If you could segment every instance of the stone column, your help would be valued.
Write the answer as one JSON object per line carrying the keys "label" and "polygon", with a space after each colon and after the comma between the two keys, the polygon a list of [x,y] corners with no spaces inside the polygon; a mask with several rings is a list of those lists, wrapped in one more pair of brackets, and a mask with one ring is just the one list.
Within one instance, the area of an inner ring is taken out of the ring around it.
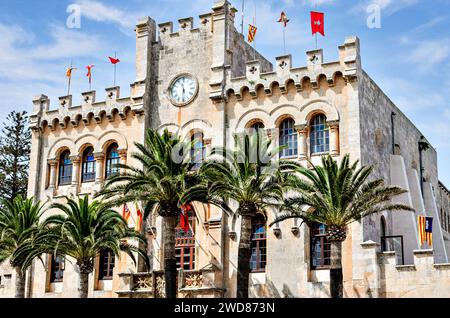
{"label": "stone column", "polygon": [[104,180],[104,166],[105,154],[102,152],[101,152],[93,154],[96,161],[96,183],[101,184]]}
{"label": "stone column", "polygon": [[50,166],[50,179],[49,190],[53,192],[52,193],[55,191],[56,187],[56,178],[57,174],[58,160],[56,159],[52,159],[47,161]]}
{"label": "stone column", "polygon": [[339,155],[339,122],[337,121],[333,121],[327,123],[330,128],[330,151],[331,155],[335,156]]}
{"label": "stone column", "polygon": [[298,125],[295,127],[298,133],[298,146],[299,160],[303,160],[307,159],[308,152],[307,151],[307,146],[308,130],[308,126],[306,125]]}
{"label": "stone column", "polygon": [[[120,158],[120,163],[124,165],[127,163],[127,149],[119,149],[118,151]],[[122,170],[121,169],[120,174],[122,174],[125,172]]]}
{"label": "stone column", "polygon": [[82,161],[80,156],[78,155],[74,156],[71,156],[70,159],[72,162],[73,167],[72,176],[72,186],[77,187],[78,187],[79,183],[79,179],[81,162]]}

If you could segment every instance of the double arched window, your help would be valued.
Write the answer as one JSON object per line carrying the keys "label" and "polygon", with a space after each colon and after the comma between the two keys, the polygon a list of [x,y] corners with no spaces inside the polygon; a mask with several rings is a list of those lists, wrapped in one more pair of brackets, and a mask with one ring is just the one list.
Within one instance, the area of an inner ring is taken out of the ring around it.
{"label": "double arched window", "polygon": [[60,186],[69,185],[71,184],[72,178],[72,174],[73,166],[72,162],[70,158],[70,151],[66,149],[60,156],[59,164],[58,183]]}
{"label": "double arched window", "polygon": [[329,127],[326,123],[327,119],[325,115],[318,115],[313,118],[311,122],[310,133],[310,146],[311,154],[320,153],[324,153],[329,152],[330,147],[329,136]]}
{"label": "double arched window", "polygon": [[82,165],[82,176],[81,181],[84,182],[90,182],[95,181],[95,175],[96,173],[95,168],[95,164],[94,151],[93,147],[88,147],[84,150],[83,154]]}
{"label": "double arched window", "polygon": [[280,137],[279,141],[280,147],[287,147],[281,151],[280,156],[282,158],[286,157],[290,157],[297,156],[298,150],[297,133],[295,129],[295,123],[293,119],[289,118],[281,122],[280,129]]}
{"label": "double arched window", "polygon": [[118,151],[118,147],[117,143],[113,143],[108,147],[106,155],[105,176],[106,179],[110,178],[110,177],[118,174],[119,173],[119,169],[116,165],[120,163],[120,156]]}

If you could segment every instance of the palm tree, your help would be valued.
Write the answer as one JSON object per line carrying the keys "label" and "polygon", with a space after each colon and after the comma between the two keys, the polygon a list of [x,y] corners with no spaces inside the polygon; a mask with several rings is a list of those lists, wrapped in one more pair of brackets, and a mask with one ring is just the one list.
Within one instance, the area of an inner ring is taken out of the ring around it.
{"label": "palm tree", "polygon": [[15,269],[16,275],[15,298],[25,298],[25,287],[26,271],[29,266],[24,266],[26,258],[25,255],[17,252],[22,251],[31,252],[32,247],[31,243],[34,238],[43,228],[38,224],[44,210],[41,203],[34,203],[34,199],[24,199],[20,195],[11,200],[2,200],[0,212],[0,264],[8,259],[10,264]]}
{"label": "palm tree", "polygon": [[88,196],[76,200],[66,197],[66,204],[54,203],[50,207],[58,210],[63,213],[48,217],[42,224],[47,228],[35,238],[33,244],[36,248],[28,255],[26,265],[33,258],[45,253],[72,257],[76,262],[76,268],[79,275],[79,298],[88,298],[88,279],[94,268],[94,260],[105,250],[111,251],[116,257],[120,257],[120,252],[125,252],[135,263],[135,257],[133,253],[137,253],[145,260],[148,266],[149,261],[145,251],[128,242],[127,239],[133,239],[140,243],[146,242],[143,236],[128,227],[127,223],[120,214],[98,201],[89,202]]}
{"label": "palm tree", "polygon": [[[110,200],[110,205],[119,206],[127,202],[135,202],[140,201],[144,203],[144,220],[155,210],[163,219],[163,226],[162,231],[165,284],[166,298],[176,298],[177,293],[176,288],[177,273],[175,247],[175,230],[179,217],[182,213],[182,205],[191,203],[184,199],[187,192],[197,188],[198,179],[193,171],[194,163],[190,162],[190,152],[186,149],[192,149],[193,142],[182,142],[179,136],[172,136],[166,129],[161,136],[157,131],[148,130],[144,144],[134,143],[139,151],[131,155],[142,167],[136,167],[118,164],[117,167],[122,169],[122,174],[111,177],[99,195]],[[200,194],[205,191],[197,191],[194,197],[203,202]]]}
{"label": "palm tree", "polygon": [[[394,197],[408,192],[398,187],[385,185],[382,179],[368,181],[373,170],[373,166],[363,166],[358,168],[359,160],[350,165],[349,155],[345,155],[340,165],[330,156],[322,156],[322,166],[315,166],[310,162],[312,169],[307,169],[296,163],[292,163],[290,168],[293,172],[286,177],[289,189],[295,192],[295,195],[291,195],[285,199],[284,211],[271,225],[287,219],[298,218],[309,224],[316,222],[326,225],[326,237],[331,244],[330,267],[330,294],[332,298],[343,298],[342,243],[346,238],[348,225],[365,217],[385,211],[414,211],[411,207],[401,204],[397,204],[390,202]],[[313,208],[314,212],[304,212],[305,207]]]}
{"label": "palm tree", "polygon": [[[241,217],[240,236],[238,250],[238,263],[237,270],[238,274],[236,298],[248,298],[249,277],[250,269],[252,220],[258,213],[265,212],[267,208],[277,206],[282,200],[283,190],[279,168],[284,165],[284,161],[279,162],[279,166],[274,166],[272,160],[280,149],[271,149],[271,140],[263,138],[257,133],[250,136],[245,134],[244,138],[234,135],[235,149],[226,149],[219,147],[213,149],[210,158],[200,167],[200,174],[208,183],[209,201],[221,206],[227,214],[237,214]],[[228,205],[232,202],[237,204],[237,210],[233,211]]]}

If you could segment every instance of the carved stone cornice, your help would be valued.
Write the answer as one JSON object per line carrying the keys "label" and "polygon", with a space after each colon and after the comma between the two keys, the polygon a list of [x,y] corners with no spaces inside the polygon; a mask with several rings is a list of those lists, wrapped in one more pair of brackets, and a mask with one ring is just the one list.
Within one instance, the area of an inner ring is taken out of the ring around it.
{"label": "carved stone cornice", "polygon": [[96,152],[98,153],[94,153],[94,156],[95,160],[103,160],[105,157],[105,153],[101,152]]}
{"label": "carved stone cornice", "polygon": [[73,156],[71,156],[70,159],[72,162],[73,163],[77,163],[81,162],[81,156],[77,155]]}
{"label": "carved stone cornice", "polygon": [[50,166],[53,167],[57,166],[59,162],[59,160],[57,159],[50,159],[47,161]]}
{"label": "carved stone cornice", "polygon": [[328,121],[327,124],[331,129],[334,129],[339,128],[339,121],[337,120],[333,121]]}
{"label": "carved stone cornice", "polygon": [[299,124],[301,125],[295,125],[295,129],[296,129],[298,133],[307,133],[308,131],[308,127],[309,129],[308,125],[304,124]]}

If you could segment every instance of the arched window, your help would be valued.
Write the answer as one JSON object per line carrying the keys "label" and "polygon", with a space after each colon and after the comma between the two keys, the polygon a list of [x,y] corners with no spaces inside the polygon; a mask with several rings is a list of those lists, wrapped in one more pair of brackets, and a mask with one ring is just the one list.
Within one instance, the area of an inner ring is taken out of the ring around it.
{"label": "arched window", "polygon": [[257,122],[253,124],[252,124],[250,128],[251,128],[257,131],[263,130],[265,127],[265,125],[261,122],[259,121]]}
{"label": "arched window", "polygon": [[107,179],[112,176],[119,174],[119,169],[115,166],[120,163],[120,158],[118,150],[118,146],[115,142],[108,147],[106,154],[105,175],[105,179]]}
{"label": "arched window", "polygon": [[251,272],[264,272],[266,268],[267,259],[267,255],[266,251],[267,247],[266,236],[266,222],[265,217],[261,214],[257,214],[254,218],[252,222],[251,252],[250,266]]}
{"label": "arched window", "polygon": [[280,157],[289,157],[296,156],[298,151],[297,134],[295,128],[295,124],[294,120],[289,118],[283,121],[280,126],[280,138],[279,142],[280,146],[285,146],[287,147],[280,152]]}
{"label": "arched window", "polygon": [[93,147],[87,147],[83,153],[82,170],[82,182],[90,182],[95,181],[95,160],[93,151],[94,151]]}
{"label": "arched window", "polygon": [[193,209],[191,206],[187,206],[184,210],[187,216],[184,220],[182,215],[178,220],[178,224],[176,228],[175,237],[175,248],[177,264],[177,269],[190,270],[194,270],[195,266],[195,217]]}
{"label": "arched window", "polygon": [[318,153],[324,153],[329,152],[330,145],[329,140],[329,127],[326,122],[326,116],[322,115],[318,115],[313,118],[311,122],[310,138],[311,154]]}
{"label": "arched window", "polygon": [[71,184],[72,178],[72,170],[73,166],[72,162],[70,158],[70,152],[71,151],[67,150],[61,154],[59,162],[59,174],[58,183],[60,186],[69,185]]}
{"label": "arched window", "polygon": [[381,216],[380,223],[380,228],[381,244],[381,248],[382,252],[387,251],[386,236],[386,221],[384,217],[385,216]]}
{"label": "arched window", "polygon": [[197,132],[191,136],[191,140],[194,144],[191,150],[191,159],[194,164],[195,164],[194,168],[197,169],[200,167],[201,163],[205,160],[206,156],[206,147],[204,143],[204,136],[202,132]]}
{"label": "arched window", "polygon": [[310,227],[310,237],[311,265],[311,269],[325,269],[329,268],[330,264],[331,250],[331,245],[328,241],[326,237],[326,227],[324,224],[316,223],[312,223]]}

